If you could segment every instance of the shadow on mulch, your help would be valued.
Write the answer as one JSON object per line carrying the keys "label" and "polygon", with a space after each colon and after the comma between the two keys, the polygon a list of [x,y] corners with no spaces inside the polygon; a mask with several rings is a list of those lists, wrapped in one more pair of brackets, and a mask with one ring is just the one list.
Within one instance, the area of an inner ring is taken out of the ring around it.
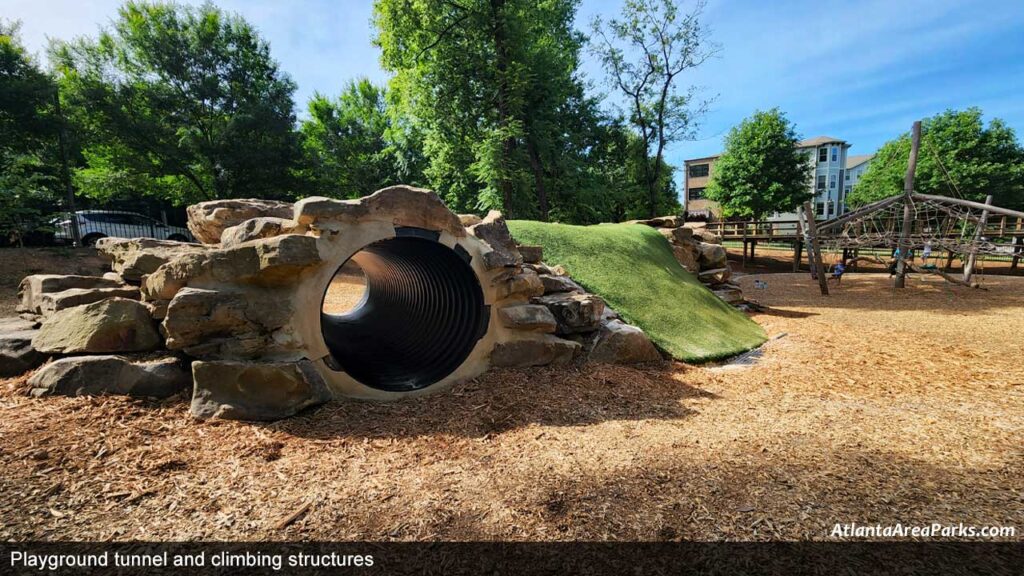
{"label": "shadow on mulch", "polygon": [[554,426],[581,426],[620,420],[677,420],[696,413],[683,405],[683,400],[694,398],[717,398],[716,395],[684,383],[672,377],[685,365],[665,363],[641,368],[602,366],[578,368],[540,368],[532,370],[492,370],[477,379],[431,395],[394,402],[336,401],[286,420],[261,425],[273,430],[301,437],[324,439],[349,437],[372,438],[397,438],[444,434],[476,438],[488,436],[531,425]]}

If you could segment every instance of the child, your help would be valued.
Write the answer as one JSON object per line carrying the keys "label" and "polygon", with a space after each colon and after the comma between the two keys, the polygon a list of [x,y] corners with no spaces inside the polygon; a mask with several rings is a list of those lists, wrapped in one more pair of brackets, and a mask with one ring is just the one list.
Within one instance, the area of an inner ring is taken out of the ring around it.
{"label": "child", "polygon": [[832,276],[829,280],[835,280],[837,285],[841,283],[841,278],[845,271],[846,267],[845,261],[841,259],[837,259],[832,269]]}

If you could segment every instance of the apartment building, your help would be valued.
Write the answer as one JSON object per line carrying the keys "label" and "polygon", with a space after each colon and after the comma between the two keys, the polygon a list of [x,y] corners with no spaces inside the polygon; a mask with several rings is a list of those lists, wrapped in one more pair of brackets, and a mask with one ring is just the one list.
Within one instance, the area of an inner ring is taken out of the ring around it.
{"label": "apartment building", "polygon": [[843,195],[842,199],[845,202],[850,193],[868,167],[875,156],[874,154],[867,154],[863,155],[851,155],[847,157]]}
{"label": "apartment building", "polygon": [[[814,198],[813,202],[817,218],[822,219],[833,218],[846,212],[845,198],[848,193],[847,184],[852,188],[855,180],[847,180],[847,167],[853,158],[860,159],[858,164],[853,165],[858,179],[870,161],[872,155],[848,156],[850,144],[840,139],[827,136],[819,136],[800,141],[797,148],[807,155],[811,176],[809,186]],[[720,206],[715,202],[704,198],[704,192],[713,173],[715,162],[720,155],[715,155],[685,161],[686,176],[684,205],[689,214],[706,214],[716,218],[721,216]],[[770,219],[779,220],[795,219],[795,213],[773,214]]]}

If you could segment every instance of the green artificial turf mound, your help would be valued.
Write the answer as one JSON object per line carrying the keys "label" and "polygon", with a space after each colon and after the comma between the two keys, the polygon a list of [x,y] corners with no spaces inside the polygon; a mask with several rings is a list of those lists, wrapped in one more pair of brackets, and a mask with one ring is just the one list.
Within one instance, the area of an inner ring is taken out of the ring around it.
{"label": "green artificial turf mound", "polygon": [[667,240],[656,229],[636,224],[605,224],[590,226],[578,226],[527,221],[508,221],[509,228],[518,243],[543,246],[545,263],[564,266],[572,278],[591,292],[600,296],[628,322],[642,328],[653,341],[677,359],[689,362],[701,362],[733,356],[758,346],[767,339],[763,329],[739,311],[719,299],[676,261]]}

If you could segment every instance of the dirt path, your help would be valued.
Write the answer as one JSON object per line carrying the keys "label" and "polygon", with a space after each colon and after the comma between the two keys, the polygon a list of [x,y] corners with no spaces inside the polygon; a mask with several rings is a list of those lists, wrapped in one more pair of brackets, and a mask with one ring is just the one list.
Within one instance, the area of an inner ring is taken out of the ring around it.
{"label": "dirt path", "polygon": [[[161,403],[114,398],[27,398],[20,380],[0,381],[0,539],[242,539],[461,539],[561,540],[584,539],[825,539],[835,523],[867,523],[1014,525],[1024,538],[1024,365],[1020,346],[1024,315],[1024,278],[988,278],[986,292],[912,280],[910,289],[895,294],[884,275],[850,275],[828,299],[819,297],[806,274],[762,276],[769,288],[755,291],[750,275],[742,280],[749,295],[772,308],[755,318],[773,335],[788,334],[769,343],[757,367],[739,369],[669,365],[641,369],[602,367],[573,370],[498,371],[431,397],[390,404],[339,402],[276,424],[196,423],[188,417],[185,397]],[[274,526],[307,501],[310,510],[284,530]]]}

